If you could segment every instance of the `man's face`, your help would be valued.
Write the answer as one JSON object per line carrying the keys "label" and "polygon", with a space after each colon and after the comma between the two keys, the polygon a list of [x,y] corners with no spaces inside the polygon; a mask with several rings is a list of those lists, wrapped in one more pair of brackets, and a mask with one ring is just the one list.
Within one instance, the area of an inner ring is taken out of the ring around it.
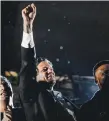
{"label": "man's face", "polygon": [[7,99],[8,97],[9,99],[9,92],[8,94],[9,91],[8,90],[9,88],[6,82],[5,82],[0,79],[0,102],[2,99],[2,101]]}
{"label": "man's face", "polygon": [[39,63],[37,67],[38,71],[37,76],[37,81],[42,81],[51,82],[55,82],[55,75],[52,65],[46,61],[43,61]]}
{"label": "man's face", "polygon": [[[109,74],[106,73],[106,71],[109,71],[109,64],[105,64],[103,65],[102,65],[96,69],[95,74],[95,78],[97,83],[100,88],[100,90],[103,86],[104,82],[106,78],[109,78]],[[108,79],[108,81],[109,81],[109,80]]]}

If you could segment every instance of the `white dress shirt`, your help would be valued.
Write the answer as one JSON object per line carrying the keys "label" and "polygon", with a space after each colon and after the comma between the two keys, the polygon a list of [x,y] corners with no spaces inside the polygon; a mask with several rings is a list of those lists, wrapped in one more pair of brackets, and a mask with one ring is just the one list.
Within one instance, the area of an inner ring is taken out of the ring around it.
{"label": "white dress shirt", "polygon": [[[21,46],[25,48],[30,48],[28,47],[33,48],[35,46],[33,36],[33,32],[29,33],[23,32],[22,43],[21,41]],[[30,43],[30,47],[29,45]]]}

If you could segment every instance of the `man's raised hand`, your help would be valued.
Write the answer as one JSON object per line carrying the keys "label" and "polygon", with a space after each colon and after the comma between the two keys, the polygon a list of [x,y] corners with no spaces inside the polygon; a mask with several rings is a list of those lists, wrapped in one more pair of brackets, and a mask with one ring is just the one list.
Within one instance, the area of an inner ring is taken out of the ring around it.
{"label": "man's raised hand", "polygon": [[[24,24],[24,31],[27,32],[30,29],[31,31],[36,14],[36,6],[33,3],[24,8],[22,11],[23,24]],[[27,28],[28,27],[28,28]],[[28,29],[28,30],[27,30]]]}

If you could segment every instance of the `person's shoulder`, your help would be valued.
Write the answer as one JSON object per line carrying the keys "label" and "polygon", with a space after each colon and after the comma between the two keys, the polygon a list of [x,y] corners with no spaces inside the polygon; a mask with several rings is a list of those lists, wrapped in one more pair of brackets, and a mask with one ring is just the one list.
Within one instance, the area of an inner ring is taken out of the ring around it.
{"label": "person's shoulder", "polygon": [[13,115],[13,117],[14,121],[26,121],[24,112],[22,108],[14,108],[12,109]]}
{"label": "person's shoulder", "polygon": [[87,101],[82,105],[80,109],[83,110],[88,110],[86,109],[91,110],[92,109],[93,111],[93,109],[96,105],[97,98],[99,97],[100,93],[100,91],[97,91],[91,99]]}

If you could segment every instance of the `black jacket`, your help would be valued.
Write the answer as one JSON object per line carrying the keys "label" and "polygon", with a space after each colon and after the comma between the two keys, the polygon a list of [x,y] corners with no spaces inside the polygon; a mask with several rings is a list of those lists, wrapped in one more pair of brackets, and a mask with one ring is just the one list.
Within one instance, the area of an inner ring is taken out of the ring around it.
{"label": "black jacket", "polygon": [[[12,113],[9,112],[11,111],[7,111],[6,115],[5,113],[6,117],[5,118],[3,113],[0,113],[0,117],[1,121],[9,121],[7,120],[15,121],[26,121],[25,115],[23,109],[21,108],[14,108],[12,109],[11,107]],[[12,115],[11,116],[11,114],[12,114]],[[10,117],[11,117],[11,118],[10,119]],[[8,118],[9,119],[7,119],[7,118]],[[12,117],[12,120],[11,119]]]}
{"label": "black jacket", "polygon": [[109,121],[109,98],[108,98],[109,96],[102,91],[101,90],[97,92],[92,99],[84,104],[83,105],[80,109],[79,113],[77,117],[77,120],[80,121]]}
{"label": "black jacket", "polygon": [[21,102],[25,112],[26,118],[27,121],[68,121],[74,121],[73,118],[61,104],[62,103],[60,103],[54,99],[54,96],[50,89],[50,86],[45,82],[41,82],[37,83],[36,80],[36,65],[35,59],[36,61],[35,55],[34,57],[35,53],[34,48],[28,48],[28,49],[21,47],[21,53],[22,63],[22,67],[20,73],[20,81],[19,86]]}

